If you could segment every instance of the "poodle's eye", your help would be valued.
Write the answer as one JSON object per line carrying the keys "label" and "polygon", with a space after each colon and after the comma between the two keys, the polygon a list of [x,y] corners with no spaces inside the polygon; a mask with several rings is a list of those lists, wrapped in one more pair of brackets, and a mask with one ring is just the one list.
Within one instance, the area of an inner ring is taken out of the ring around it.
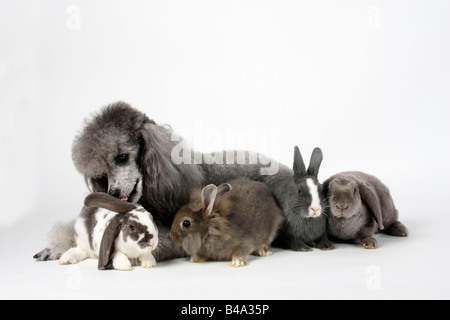
{"label": "poodle's eye", "polygon": [[121,154],[116,157],[116,160],[118,164],[123,164],[127,162],[128,158],[128,154]]}
{"label": "poodle's eye", "polygon": [[182,224],[183,226],[183,228],[189,228],[191,224],[192,223],[188,220],[184,220]]}

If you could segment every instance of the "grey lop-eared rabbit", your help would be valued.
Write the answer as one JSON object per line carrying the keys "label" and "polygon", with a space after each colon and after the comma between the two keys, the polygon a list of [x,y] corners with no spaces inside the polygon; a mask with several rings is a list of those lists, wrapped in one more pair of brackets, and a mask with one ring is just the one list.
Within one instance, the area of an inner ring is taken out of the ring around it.
{"label": "grey lop-eared rabbit", "polygon": [[[175,136],[169,127],[157,124],[143,113],[124,102],[117,102],[103,108],[85,121],[82,131],[75,137],[72,147],[72,159],[77,170],[83,175],[90,190],[96,192],[104,192],[122,200],[132,203],[138,203],[152,214],[159,231],[159,243],[153,254],[157,261],[186,256],[182,248],[174,244],[169,237],[170,226],[178,209],[189,202],[191,191],[209,184],[219,185],[237,178],[245,177],[250,179],[267,183],[272,179],[280,175],[292,175],[292,170],[260,154],[243,151],[231,151],[214,153],[213,156],[199,153],[183,146],[183,139]],[[58,222],[49,233],[49,242],[46,248],[37,253],[34,258],[40,261],[59,259],[62,253],[75,246],[75,236],[74,221],[68,223]],[[137,187],[142,183],[142,196],[137,195]],[[207,157],[217,161],[193,161]],[[176,161],[182,159],[181,163],[174,162],[172,158],[175,149]]]}
{"label": "grey lop-eared rabbit", "polygon": [[306,167],[298,147],[294,148],[294,176],[280,176],[276,177],[269,182],[269,186],[280,205],[283,209],[286,219],[279,236],[274,245],[289,248],[295,251],[312,251],[311,247],[315,247],[323,250],[330,250],[334,248],[333,244],[328,240],[326,230],[326,217],[324,213],[324,196],[322,190],[322,186],[318,180],[318,173],[323,157],[322,150],[316,147],[313,151],[308,169]]}
{"label": "grey lop-eared rabbit", "polygon": [[330,235],[341,240],[358,240],[363,247],[367,249],[374,249],[379,247],[377,241],[374,237],[374,234],[380,231],[393,236],[406,237],[408,234],[408,230],[398,219],[398,212],[395,206],[389,190],[379,179],[374,176],[361,172],[345,172],[334,175],[324,182],[324,189],[329,199],[330,209],[331,213],[328,219],[328,230]]}

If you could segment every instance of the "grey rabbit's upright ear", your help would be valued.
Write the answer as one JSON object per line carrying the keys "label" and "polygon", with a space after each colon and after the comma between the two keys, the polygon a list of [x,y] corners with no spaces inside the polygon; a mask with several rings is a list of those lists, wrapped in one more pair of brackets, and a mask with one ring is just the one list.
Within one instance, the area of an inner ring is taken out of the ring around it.
{"label": "grey rabbit's upright ear", "polygon": [[294,162],[293,166],[294,176],[296,177],[300,177],[306,174],[306,168],[298,146],[295,146],[294,151]]}
{"label": "grey rabbit's upright ear", "polygon": [[120,232],[122,219],[123,219],[123,214],[118,214],[110,220],[110,221],[104,232],[100,245],[99,254],[98,269],[101,270],[113,269],[112,260],[115,249],[115,241],[118,236]]}
{"label": "grey rabbit's upright ear", "polygon": [[323,159],[323,154],[321,149],[316,147],[313,151],[310,161],[309,166],[307,172],[308,175],[312,175],[316,177],[318,176],[319,169]]}
{"label": "grey rabbit's upright ear", "polygon": [[95,192],[90,194],[86,197],[84,202],[85,206],[90,207],[98,207],[103,208],[119,213],[124,213],[128,212],[137,208],[138,207],[134,204],[127,202],[121,200],[105,193],[99,192]]}
{"label": "grey rabbit's upright ear", "polygon": [[382,217],[380,203],[377,195],[373,189],[368,185],[363,182],[359,182],[359,192],[361,196],[361,201],[366,205],[373,216],[375,220],[378,223],[380,231],[381,230],[385,229],[382,223]]}

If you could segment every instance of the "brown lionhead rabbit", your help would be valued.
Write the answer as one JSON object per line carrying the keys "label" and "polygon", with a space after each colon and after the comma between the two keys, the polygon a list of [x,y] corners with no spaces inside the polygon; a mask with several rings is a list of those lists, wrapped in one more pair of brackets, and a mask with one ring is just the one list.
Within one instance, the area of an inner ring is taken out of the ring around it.
{"label": "brown lionhead rabbit", "polygon": [[176,244],[182,246],[193,262],[200,262],[208,260],[223,261],[231,260],[230,267],[240,267],[246,265],[248,255],[267,256],[271,254],[269,248],[284,220],[284,216],[266,185],[262,183],[248,180],[234,180],[229,183],[222,184],[218,186],[209,185],[200,190],[196,190],[192,193],[190,203],[184,206],[178,211],[172,224],[171,237]]}

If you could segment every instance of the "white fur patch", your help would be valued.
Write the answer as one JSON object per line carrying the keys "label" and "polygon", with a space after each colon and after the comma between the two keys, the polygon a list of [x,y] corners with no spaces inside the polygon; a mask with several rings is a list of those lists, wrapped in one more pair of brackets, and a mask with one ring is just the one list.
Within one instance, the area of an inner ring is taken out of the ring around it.
{"label": "white fur patch", "polygon": [[99,208],[95,214],[96,219],[97,223],[94,228],[92,240],[93,242],[92,246],[97,257],[98,258],[101,241],[107,225],[112,218],[118,214],[118,213],[103,208]]}
{"label": "white fur patch", "polygon": [[311,178],[307,178],[306,181],[310,193],[312,197],[312,200],[311,205],[309,208],[309,216],[312,217],[317,217],[321,215],[322,208],[320,203],[320,199],[318,189],[318,187]]}

